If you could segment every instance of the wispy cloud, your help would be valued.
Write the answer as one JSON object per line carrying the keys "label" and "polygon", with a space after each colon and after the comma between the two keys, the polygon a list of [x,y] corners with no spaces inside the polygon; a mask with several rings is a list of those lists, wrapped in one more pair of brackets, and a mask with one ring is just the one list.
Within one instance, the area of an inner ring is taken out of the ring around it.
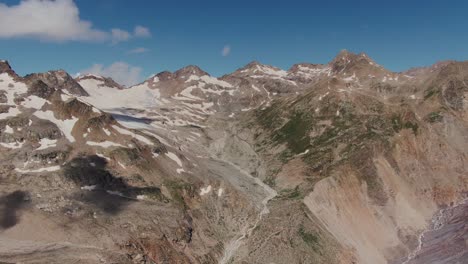
{"label": "wispy cloud", "polygon": [[230,45],[225,45],[223,48],[221,54],[222,52],[222,56],[226,57],[227,56],[230,54],[231,50],[231,49]]}
{"label": "wispy cloud", "polygon": [[149,29],[145,27],[139,25],[135,27],[134,32],[134,36],[137,37],[143,37],[141,38],[147,37],[151,37],[151,33]]}
{"label": "wispy cloud", "polygon": [[124,62],[116,62],[108,66],[105,66],[101,64],[93,64],[90,68],[86,69],[80,71],[81,74],[93,74],[111,78],[120,84],[124,85],[128,87],[133,85],[139,83],[143,78],[141,74],[142,72],[142,68],[130,65]]}
{"label": "wispy cloud", "polygon": [[146,38],[151,37],[151,34],[149,29],[145,27],[140,26],[136,26],[134,29],[133,34],[127,31],[116,28],[111,30],[112,39],[112,43],[115,44],[126,41],[130,40],[132,38]]}
{"label": "wispy cloud", "polygon": [[42,41],[61,42],[76,41],[98,41],[96,42],[110,41],[115,44],[116,43],[129,40],[133,37],[147,37],[151,36],[149,29],[141,26],[136,26],[133,33],[117,28],[107,31],[94,27],[92,22],[81,19],[79,15],[79,9],[73,0],[22,0],[19,4],[10,6],[0,3],[0,38],[6,39],[13,38],[31,38],[38,39]]}
{"label": "wispy cloud", "polygon": [[119,43],[120,42],[127,41],[131,38],[131,34],[128,32],[127,31],[116,28],[115,28],[111,30],[112,39],[112,43],[115,44]]}
{"label": "wispy cloud", "polygon": [[130,54],[138,54],[145,53],[149,51],[149,49],[143,47],[139,47],[134,49],[133,49],[128,52]]}

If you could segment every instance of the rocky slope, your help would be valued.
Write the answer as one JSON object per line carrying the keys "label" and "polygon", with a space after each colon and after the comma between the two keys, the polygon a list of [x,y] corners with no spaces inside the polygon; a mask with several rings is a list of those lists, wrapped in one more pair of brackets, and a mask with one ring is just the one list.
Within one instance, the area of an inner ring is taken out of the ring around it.
{"label": "rocky slope", "polygon": [[342,51],[328,64],[296,64],[287,71],[255,62],[220,78],[213,77],[196,66],[189,66],[174,72],[162,72],[127,90],[107,77],[88,75],[73,79],[62,70],[19,77],[6,62],[0,62],[0,149],[1,173],[0,184],[0,233],[0,262],[65,263],[79,260],[84,263],[424,263],[417,261],[433,260],[442,263],[461,261],[466,254],[466,229],[462,229],[466,207],[458,206],[442,233],[455,238],[451,251],[443,251],[441,243],[431,231],[431,220],[441,208],[448,208],[466,197],[468,189],[467,159],[468,141],[467,95],[468,91],[468,62],[443,62],[430,67],[399,73],[389,72],[366,55]]}

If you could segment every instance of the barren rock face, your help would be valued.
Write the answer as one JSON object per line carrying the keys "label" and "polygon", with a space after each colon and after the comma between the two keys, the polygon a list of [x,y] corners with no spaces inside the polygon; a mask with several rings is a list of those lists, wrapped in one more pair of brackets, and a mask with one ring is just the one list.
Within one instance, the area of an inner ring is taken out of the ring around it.
{"label": "barren rock face", "polygon": [[[297,63],[287,71],[255,62],[218,79],[195,66],[188,66],[175,72],[162,72],[135,86],[126,88],[105,77],[88,75],[73,79],[64,71],[54,71],[18,77],[6,61],[0,63],[0,262],[95,263],[405,263],[453,262],[464,259],[465,206],[459,204],[468,191],[467,164],[468,132],[466,97],[468,93],[466,62],[449,62],[401,73],[389,72],[366,55],[343,51],[328,64]],[[450,251],[439,237],[450,237]]]}
{"label": "barren rock face", "polygon": [[37,81],[41,81],[49,87],[57,89],[64,89],[69,93],[73,95],[80,96],[84,96],[88,95],[84,89],[72,78],[69,74],[62,70],[56,71],[50,71],[46,73],[32,74],[25,76],[26,80],[31,83],[36,83]]}
{"label": "barren rock face", "polygon": [[12,73],[13,71],[9,63],[8,62],[3,60],[4,61],[0,61],[0,73]]}

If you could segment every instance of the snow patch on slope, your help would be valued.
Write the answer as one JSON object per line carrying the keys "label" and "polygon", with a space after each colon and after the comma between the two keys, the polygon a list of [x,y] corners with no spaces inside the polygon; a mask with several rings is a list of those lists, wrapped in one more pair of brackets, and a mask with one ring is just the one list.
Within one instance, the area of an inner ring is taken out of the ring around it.
{"label": "snow patch on slope", "polygon": [[182,162],[177,155],[171,152],[167,152],[169,153],[166,153],[167,158],[168,157],[172,160],[177,163],[179,167],[182,167]]}
{"label": "snow patch on slope", "polygon": [[204,188],[201,188],[200,191],[200,196],[203,196],[210,193],[212,189],[212,186],[210,185]]}
{"label": "snow patch on slope", "polygon": [[226,88],[232,88],[233,86],[229,83],[211,76],[205,75],[204,75],[200,77],[195,75],[191,75],[185,82],[197,81],[201,81],[207,84],[211,84],[219,86]]}
{"label": "snow patch on slope", "polygon": [[113,142],[109,141],[97,142],[91,141],[87,141],[86,144],[92,146],[97,146],[105,148],[114,147],[124,147],[123,145]]}
{"label": "snow patch on slope", "polygon": [[18,149],[23,147],[24,142],[19,142],[15,141],[15,142],[8,143],[0,142],[0,145],[6,148],[14,149]]}
{"label": "snow patch on slope", "polygon": [[14,117],[21,113],[21,111],[15,106],[16,107],[11,107],[9,108],[7,113],[0,113],[0,119],[5,119],[10,117]]}
{"label": "snow patch on slope", "polygon": [[44,138],[40,140],[39,143],[41,146],[35,150],[41,150],[49,148],[54,147],[56,146],[57,140],[53,140],[46,138]]}
{"label": "snow patch on slope", "polygon": [[62,167],[58,166],[50,166],[52,167],[47,167],[31,170],[27,170],[16,168],[15,167],[15,171],[22,173],[32,173],[47,172],[45,171],[50,172],[61,170],[59,169]]}
{"label": "snow patch on slope", "polygon": [[37,111],[33,114],[37,117],[41,119],[48,120],[56,124],[57,126],[62,132],[67,139],[71,142],[75,142],[75,139],[73,135],[72,136],[72,131],[76,123],[79,119],[74,117],[72,119],[62,120],[58,119],[54,116],[54,112],[53,112],[49,110],[47,111]]}
{"label": "snow patch on slope", "polygon": [[26,108],[40,109],[44,106],[43,105],[48,101],[44,99],[34,95],[29,96],[24,99],[26,100],[22,102],[21,105]]}
{"label": "snow patch on slope", "polygon": [[26,84],[25,84],[21,82],[17,82],[7,73],[3,73],[1,74],[0,75],[0,90],[2,90],[6,91],[7,101],[7,103],[2,103],[4,104],[13,105],[15,104],[14,99],[17,95],[26,93],[28,89],[27,88]]}

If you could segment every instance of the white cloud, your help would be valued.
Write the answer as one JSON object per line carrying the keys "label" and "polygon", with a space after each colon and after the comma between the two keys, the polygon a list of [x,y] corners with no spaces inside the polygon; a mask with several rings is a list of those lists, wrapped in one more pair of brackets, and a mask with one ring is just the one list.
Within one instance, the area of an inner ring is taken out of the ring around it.
{"label": "white cloud", "polygon": [[138,54],[145,53],[149,51],[149,49],[143,47],[140,47],[133,49],[128,52],[128,53],[133,54]]}
{"label": "white cloud", "polygon": [[224,57],[229,55],[231,51],[231,47],[229,45],[225,45],[222,50],[222,56],[224,56]]}
{"label": "white cloud", "polygon": [[127,41],[131,38],[131,34],[128,32],[127,31],[116,28],[115,28],[111,30],[112,42],[114,44],[118,43],[119,42]]}
{"label": "white cloud", "polygon": [[141,26],[136,26],[134,30],[133,35],[127,31],[116,28],[111,30],[112,39],[112,43],[115,44],[121,42],[130,40],[132,38],[144,38],[151,37],[151,34],[148,28]]}
{"label": "white cloud", "polygon": [[14,6],[8,6],[4,4],[0,4],[0,37],[4,38],[23,37],[32,37],[44,40],[59,41],[77,40],[88,41],[105,40],[108,34],[100,30],[93,28],[92,23],[79,19],[79,11],[75,3],[71,0],[44,1],[38,0],[25,0]]}
{"label": "white cloud", "polygon": [[80,71],[81,74],[91,74],[100,75],[106,77],[110,77],[118,83],[124,85],[128,87],[136,84],[142,81],[143,78],[141,74],[142,70],[140,67],[132,66],[124,62],[116,62],[106,67],[101,64],[95,64],[89,68]]}
{"label": "white cloud", "polygon": [[[102,30],[94,27],[90,21],[82,20],[79,15],[79,9],[73,0],[22,0],[19,4],[10,6],[0,3],[0,39],[19,38],[33,38],[45,41],[59,42],[76,41],[111,41],[115,43],[128,40],[132,38],[132,34],[124,30],[115,28],[110,31]],[[146,37],[150,36],[149,29],[141,26],[136,26],[133,35],[136,37]]]}
{"label": "white cloud", "polygon": [[137,37],[151,37],[151,33],[149,29],[145,27],[139,25],[135,27],[134,32],[134,36]]}

